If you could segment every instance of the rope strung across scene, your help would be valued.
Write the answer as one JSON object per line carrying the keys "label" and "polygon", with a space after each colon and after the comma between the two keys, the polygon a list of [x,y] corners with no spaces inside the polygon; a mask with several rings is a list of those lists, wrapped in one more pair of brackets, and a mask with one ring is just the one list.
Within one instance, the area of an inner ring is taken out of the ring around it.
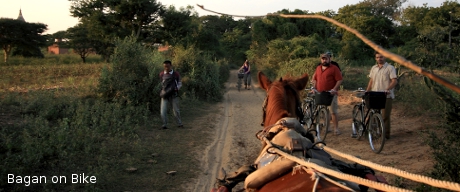
{"label": "rope strung across scene", "polygon": [[452,182],[439,180],[435,179],[425,176],[414,174],[401,170],[392,167],[384,166],[361,159],[348,154],[343,153],[339,151],[335,150],[320,143],[317,146],[324,149],[326,152],[331,153],[346,159],[371,168],[380,171],[396,175],[404,178],[423,183],[436,187],[447,189],[455,191],[460,191],[460,184]]}
{"label": "rope strung across scene", "polygon": [[333,170],[324,167],[311,162],[308,162],[303,159],[293,156],[273,146],[273,145],[268,139],[264,137],[263,140],[270,146],[270,150],[286,158],[306,167],[315,169],[316,170],[321,173],[335,177],[340,179],[349,181],[353,182],[370,187],[371,188],[384,191],[401,191],[407,192],[412,190],[410,190],[404,189],[385,184],[386,183],[381,183],[374,181],[365,179]]}
{"label": "rope strung across scene", "polygon": [[399,55],[390,52],[384,49],[373,42],[360,33],[356,30],[350,27],[331,18],[325,16],[319,15],[298,15],[276,14],[269,14],[262,16],[250,16],[234,15],[216,12],[211,10],[205,9],[203,5],[196,5],[206,11],[222,15],[226,15],[236,17],[258,17],[275,16],[279,16],[285,18],[309,18],[322,19],[334,24],[352,33],[362,40],[362,41],[381,54],[386,57],[418,73],[423,75],[440,84],[445,86],[450,89],[460,94],[460,87],[437,75],[430,72],[423,68],[416,65]]}
{"label": "rope strung across scene", "polygon": [[[437,75],[430,72],[423,68],[416,65],[399,55],[389,52],[376,44],[354,29],[331,18],[319,15],[297,15],[275,14],[270,14],[259,16],[252,16],[234,15],[217,12],[211,10],[205,9],[203,5],[196,5],[206,11],[222,15],[226,15],[236,17],[250,17],[254,18],[259,17],[274,16],[278,16],[286,18],[309,18],[322,19],[334,24],[354,34],[355,35],[372,48],[384,56],[412,70],[429,78],[434,81],[460,94],[460,87]],[[333,149],[320,144],[319,147],[322,147],[326,151],[358,163],[380,171],[390,173],[412,180],[431,185],[437,187],[456,191],[460,191],[460,184],[452,182],[437,180],[429,177],[408,173],[408,172],[389,167],[384,166],[360,159],[350,155],[342,153]],[[333,173],[335,174],[329,174],[338,178],[351,181],[377,189],[388,191],[397,191],[406,190],[386,185],[381,183],[373,182],[377,184],[392,187],[392,190],[383,189],[368,185],[361,182],[362,178],[349,175],[343,177],[352,177],[349,179],[345,179],[341,177],[348,174],[340,173],[317,165],[313,163],[306,162],[303,160],[288,154],[278,149],[274,148],[272,149],[279,154],[302,165],[309,167],[313,167],[319,171],[326,174]],[[264,137],[267,144],[272,146],[270,141]],[[359,183],[356,179],[360,180]]]}

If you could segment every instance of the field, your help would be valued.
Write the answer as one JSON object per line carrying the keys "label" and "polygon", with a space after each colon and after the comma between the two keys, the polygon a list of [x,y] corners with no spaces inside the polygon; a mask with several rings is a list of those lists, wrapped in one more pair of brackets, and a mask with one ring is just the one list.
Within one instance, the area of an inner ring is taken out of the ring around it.
{"label": "field", "polygon": [[[0,143],[0,158],[3,159],[1,175],[14,174],[14,184],[7,180],[0,180],[0,190],[13,191],[161,191],[207,191],[212,185],[218,168],[224,167],[229,171],[244,164],[253,162],[254,151],[259,149],[258,141],[253,138],[254,131],[259,130],[261,106],[263,97],[254,78],[252,90],[235,94],[235,82],[231,79],[227,82],[223,103],[205,102],[185,97],[181,99],[182,117],[185,127],[179,128],[173,126],[167,130],[160,130],[159,103],[152,109],[147,106],[128,106],[101,100],[97,88],[102,69],[109,64],[98,62],[86,64],[79,63],[76,57],[75,61],[62,63],[57,62],[43,63],[8,65],[0,67]],[[436,125],[430,126],[432,122],[439,121],[441,108],[436,97],[427,89],[419,75],[407,73],[398,92],[394,116],[396,125],[393,132],[395,136],[380,155],[373,155],[365,142],[354,143],[352,151],[358,151],[364,159],[377,160],[382,163],[416,173],[425,174],[433,163],[429,153],[413,154],[397,149],[406,148],[409,143],[412,150],[430,151],[424,141],[425,131],[434,129]],[[361,85],[366,80],[365,73],[369,70],[361,67],[349,67],[347,72],[351,84],[344,85],[340,118],[344,119],[339,123],[344,134],[330,138],[332,147],[349,142],[349,106],[355,101],[347,97],[348,89]],[[390,176],[390,182],[395,185],[415,189],[415,184]],[[214,156],[208,153],[215,151],[216,138],[225,139],[226,147]],[[27,180],[25,176],[43,176],[47,179],[45,183],[38,180]],[[62,176],[68,180],[55,183],[52,182],[53,176]],[[72,177],[84,175],[89,179],[73,182]],[[455,83],[460,79],[454,74],[448,74]],[[222,137],[224,125],[230,130]],[[94,184],[90,179],[92,175],[96,179]],[[400,165],[396,162],[407,162]],[[408,105],[407,100],[413,101]]]}

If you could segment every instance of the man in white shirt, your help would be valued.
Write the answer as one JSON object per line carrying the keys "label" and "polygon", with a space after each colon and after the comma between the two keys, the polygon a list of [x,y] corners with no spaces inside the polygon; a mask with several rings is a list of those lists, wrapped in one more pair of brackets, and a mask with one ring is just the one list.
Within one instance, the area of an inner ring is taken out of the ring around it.
{"label": "man in white shirt", "polygon": [[390,119],[392,107],[392,102],[395,96],[394,93],[394,88],[397,84],[397,76],[396,72],[395,67],[391,65],[386,62],[386,58],[382,55],[376,51],[375,57],[377,64],[371,68],[369,76],[370,78],[366,91],[384,91],[387,93],[387,97],[385,107],[385,109],[382,109],[382,113],[384,122],[385,130],[385,138],[388,139],[390,138],[390,133],[391,123]]}

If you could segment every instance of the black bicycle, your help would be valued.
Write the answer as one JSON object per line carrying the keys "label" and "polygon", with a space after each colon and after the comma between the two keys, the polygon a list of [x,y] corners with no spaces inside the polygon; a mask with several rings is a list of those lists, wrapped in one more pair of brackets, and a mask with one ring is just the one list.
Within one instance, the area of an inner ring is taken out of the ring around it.
{"label": "black bicycle", "polygon": [[374,153],[380,153],[384,146],[385,140],[385,130],[382,116],[380,110],[385,108],[386,96],[386,92],[366,92],[361,88],[355,91],[355,96],[360,97],[362,102],[354,106],[352,113],[353,120],[352,127],[352,138],[357,138],[359,141],[365,133],[367,133],[370,146]]}
{"label": "black bicycle", "polygon": [[242,68],[240,71],[239,69],[237,76],[238,74],[238,77],[237,86],[239,92],[242,86],[242,80],[244,77],[244,72]]}
{"label": "black bicycle", "polygon": [[[329,110],[327,106],[328,106],[332,103],[333,95],[330,94],[330,92],[323,92],[319,93],[314,89],[308,88],[304,90],[307,91],[307,96],[302,103],[302,108],[304,115],[303,123],[306,130],[308,131],[315,130],[317,139],[321,141],[325,141],[328,131],[330,116]],[[310,93],[313,89],[314,93]]]}

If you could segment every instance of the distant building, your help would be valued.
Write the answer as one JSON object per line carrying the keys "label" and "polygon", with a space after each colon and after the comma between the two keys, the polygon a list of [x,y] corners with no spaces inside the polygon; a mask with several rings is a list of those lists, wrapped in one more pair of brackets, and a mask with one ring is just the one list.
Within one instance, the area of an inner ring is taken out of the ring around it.
{"label": "distant building", "polygon": [[18,18],[16,19],[19,20],[26,22],[25,21],[25,20],[22,14],[22,10],[20,9]]}
{"label": "distant building", "polygon": [[58,47],[60,46],[56,43],[52,44],[54,45],[48,46],[48,53],[53,54],[58,54],[56,55],[63,54],[67,54],[69,53],[69,49],[68,48],[64,48]]}

